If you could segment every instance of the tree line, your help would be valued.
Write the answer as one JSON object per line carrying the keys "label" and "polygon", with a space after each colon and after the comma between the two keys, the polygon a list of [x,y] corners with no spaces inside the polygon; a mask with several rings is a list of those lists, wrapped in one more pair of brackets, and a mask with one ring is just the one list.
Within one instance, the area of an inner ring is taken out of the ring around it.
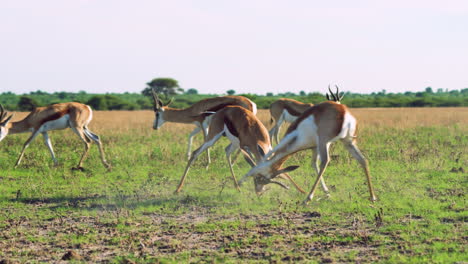
{"label": "tree line", "polygon": [[[185,108],[202,99],[217,96],[216,94],[199,94],[197,90],[192,88],[185,91],[179,87],[176,80],[169,78],[157,78],[147,83],[147,87],[140,93],[118,93],[94,94],[81,91],[77,93],[67,92],[60,92],[48,93],[40,90],[24,94],[16,94],[12,92],[4,92],[0,94],[0,104],[10,111],[30,111],[36,107],[48,105],[56,103],[73,101],[87,104],[96,110],[134,110],[153,109],[153,104],[151,93],[153,88],[165,98],[173,97],[174,101],[171,106],[178,108]],[[345,92],[342,102],[350,107],[468,107],[468,88],[457,90],[438,89],[434,91],[430,86],[419,92],[388,93],[384,90],[368,94]],[[325,94],[317,93],[308,93],[302,91],[297,94],[292,92],[275,94],[269,92],[265,95],[249,94],[239,94],[247,97],[256,103],[258,108],[264,109],[269,108],[270,104],[280,98],[290,98],[303,102],[318,103],[326,100]],[[225,94],[233,95],[237,93],[233,90],[229,90]]]}

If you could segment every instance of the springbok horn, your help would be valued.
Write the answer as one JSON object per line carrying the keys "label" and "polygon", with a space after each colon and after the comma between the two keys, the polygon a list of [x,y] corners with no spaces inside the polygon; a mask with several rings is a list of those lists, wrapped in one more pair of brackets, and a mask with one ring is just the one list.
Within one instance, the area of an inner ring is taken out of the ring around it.
{"label": "springbok horn", "polygon": [[151,88],[153,98],[154,102],[156,108],[160,108],[159,99],[159,97],[155,91],[155,89],[153,88]]}
{"label": "springbok horn", "polygon": [[0,103],[0,123],[2,121],[6,114],[2,105]]}
{"label": "springbok horn", "polygon": [[272,181],[274,180],[270,181],[270,183],[273,183],[278,185],[285,189],[289,190],[289,186],[286,185],[280,182],[276,181]]}
{"label": "springbok horn", "polygon": [[337,85],[335,85],[337,90],[337,96],[340,102],[344,96],[344,94],[343,92],[341,96],[340,96],[338,91],[339,89]]}
{"label": "springbok horn", "polygon": [[331,90],[331,89],[329,84],[328,89],[330,93],[333,98],[334,101],[337,101],[337,99],[334,94]]}
{"label": "springbok horn", "polygon": [[172,97],[165,105],[165,106],[169,106],[174,100],[174,97]]}

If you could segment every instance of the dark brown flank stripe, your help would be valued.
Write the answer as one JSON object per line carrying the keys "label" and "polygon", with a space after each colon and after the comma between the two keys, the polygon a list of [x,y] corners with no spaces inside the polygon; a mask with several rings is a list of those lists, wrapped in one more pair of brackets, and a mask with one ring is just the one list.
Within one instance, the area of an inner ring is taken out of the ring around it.
{"label": "dark brown flank stripe", "polygon": [[50,116],[49,116],[42,120],[41,125],[41,126],[45,123],[51,121],[56,120],[60,118],[69,113],[69,108],[67,107],[61,111],[57,112]]}
{"label": "dark brown flank stripe", "polygon": [[236,105],[238,105],[234,103],[236,102],[232,102],[228,103],[225,103],[217,105],[206,110],[207,111],[216,112],[220,110],[221,109],[225,108],[227,106]]}
{"label": "dark brown flank stripe", "polygon": [[237,130],[236,130],[234,125],[232,121],[227,117],[224,117],[224,122],[226,125],[230,133],[236,137],[239,138],[239,134]]}
{"label": "dark brown flank stripe", "polygon": [[289,106],[290,105],[284,104],[284,108],[288,111],[288,113],[294,116],[296,116],[296,117],[301,115],[301,112],[299,112]]}

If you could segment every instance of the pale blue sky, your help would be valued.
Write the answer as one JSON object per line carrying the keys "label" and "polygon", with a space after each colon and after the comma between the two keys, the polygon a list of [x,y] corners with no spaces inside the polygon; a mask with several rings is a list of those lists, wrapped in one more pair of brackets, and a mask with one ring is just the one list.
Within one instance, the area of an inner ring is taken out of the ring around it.
{"label": "pale blue sky", "polygon": [[384,1],[360,0],[324,1],[302,0],[281,1],[273,0],[243,0],[233,1],[211,0],[183,1],[135,0],[129,1],[107,0],[0,0],[0,92],[9,91],[20,93],[38,90],[75,92],[81,90],[94,93],[117,92],[139,92],[145,87],[145,83],[156,77],[171,77],[177,79],[183,88],[195,88],[204,93],[223,93],[231,88],[239,93],[294,92],[325,92],[328,83],[338,84],[342,90],[367,93],[384,89],[390,92],[419,91],[426,87],[455,89],[468,88],[468,1],[460,0],[402,0]]}

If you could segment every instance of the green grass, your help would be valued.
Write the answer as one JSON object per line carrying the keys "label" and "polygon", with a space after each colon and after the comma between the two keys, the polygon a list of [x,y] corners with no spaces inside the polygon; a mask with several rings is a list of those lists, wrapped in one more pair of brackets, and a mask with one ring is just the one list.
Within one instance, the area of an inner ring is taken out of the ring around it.
{"label": "green grass", "polygon": [[[101,132],[107,156],[113,167],[109,172],[100,163],[98,149],[93,145],[83,172],[69,170],[78,162],[83,146],[69,130],[50,133],[61,165],[55,168],[40,138],[31,144],[20,167],[12,169],[26,135],[8,136],[0,145],[0,258],[24,262],[57,262],[68,250],[76,251],[88,262],[124,263],[131,260],[138,263],[219,262],[296,262],[319,263],[327,262],[448,263],[467,261],[467,161],[468,131],[465,125],[408,128],[366,127],[360,131],[359,146],[369,161],[378,202],[370,203],[364,173],[339,143],[332,147],[332,160],[324,177],[331,190],[331,198],[327,198],[320,188],[313,202],[304,207],[300,202],[306,197],[293,189],[287,191],[274,186],[260,198],[255,195],[252,182],[246,182],[240,194],[234,188],[225,159],[224,148],[228,143],[224,138],[212,149],[212,165],[205,171],[203,156],[192,166],[181,194],[173,194],[186,164],[185,155],[187,133],[164,130],[156,132],[134,129],[131,133]],[[310,162],[311,152],[301,152],[286,163],[302,166],[291,174],[304,189],[310,188],[315,177]],[[234,169],[238,179],[250,169],[240,158]]]}

